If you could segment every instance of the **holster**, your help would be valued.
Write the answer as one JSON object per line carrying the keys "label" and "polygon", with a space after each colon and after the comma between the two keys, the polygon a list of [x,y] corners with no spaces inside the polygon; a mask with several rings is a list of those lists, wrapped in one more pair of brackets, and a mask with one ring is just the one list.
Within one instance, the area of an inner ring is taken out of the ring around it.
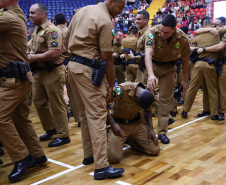
{"label": "holster", "polygon": [[182,60],[180,59],[178,59],[177,62],[176,67],[177,65],[177,74],[181,73],[180,72],[180,65],[182,64]]}
{"label": "holster", "polygon": [[100,87],[103,79],[106,72],[106,63],[105,61],[101,62],[100,63],[97,59],[93,59],[92,62],[92,84],[98,87]]}
{"label": "holster", "polygon": [[218,76],[220,76],[222,69],[223,63],[223,59],[219,59],[216,63],[216,71]]}
{"label": "holster", "polygon": [[145,67],[146,69],[145,62],[145,53],[144,55],[141,51],[140,53],[140,57],[141,57],[139,64],[138,62],[139,68],[142,72],[144,72]]}

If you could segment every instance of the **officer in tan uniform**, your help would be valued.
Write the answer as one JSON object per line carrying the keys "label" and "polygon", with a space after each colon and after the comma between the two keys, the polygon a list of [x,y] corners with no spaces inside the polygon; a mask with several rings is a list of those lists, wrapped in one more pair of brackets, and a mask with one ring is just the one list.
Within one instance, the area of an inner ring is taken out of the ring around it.
{"label": "officer in tan uniform", "polygon": [[[225,114],[226,112],[226,93],[225,95],[226,87],[226,80],[225,82],[226,74],[226,64],[225,66],[226,60],[226,29],[221,27],[225,26],[224,25],[220,18],[219,18],[212,20],[211,26],[213,27],[217,27],[216,29],[214,28],[202,28],[198,30],[197,30],[196,34],[199,34],[205,32],[210,32],[214,34],[216,36],[220,35],[220,43],[212,46],[206,47],[205,51],[212,52],[220,52],[218,57],[221,62],[221,71],[218,75],[218,86],[217,84],[218,91],[218,95],[219,115],[218,120],[224,120],[225,118],[224,112]],[[210,107],[208,94],[208,90],[206,86],[203,86],[203,111],[197,115],[200,117],[205,116],[210,114]],[[198,53],[202,53],[204,49],[200,48],[199,47],[198,52]]]}
{"label": "officer in tan uniform", "polygon": [[113,52],[114,66],[114,75],[113,73],[114,85],[117,79],[118,84],[125,82],[125,72],[123,70],[123,65],[122,61],[123,61],[125,57],[123,49],[124,49],[122,43],[123,35],[122,31],[118,30],[115,33],[115,42],[113,46]]}
{"label": "officer in tan uniform", "polygon": [[37,26],[33,34],[31,53],[29,56],[33,66],[35,65],[35,71],[37,71],[34,76],[33,93],[33,102],[34,104],[42,124],[43,128],[46,132],[43,136],[39,137],[42,142],[48,140],[55,134],[57,134],[57,138],[53,141],[48,144],[49,147],[56,147],[65,144],[70,143],[67,115],[65,102],[64,97],[64,87],[66,79],[65,68],[63,64],[63,57],[60,56],[61,52],[63,39],[62,32],[54,25],[47,19],[47,11],[45,6],[41,3],[37,3],[31,6],[30,11],[29,18],[31,22]]}
{"label": "officer in tan uniform", "polygon": [[[30,91],[32,83],[31,84],[32,79],[31,72],[25,72],[29,71],[27,51],[27,36],[26,19],[23,12],[18,5],[18,0],[12,0],[10,1],[0,1],[0,79],[0,139],[10,157],[15,164],[13,171],[9,175],[9,180],[12,182],[18,181],[22,175],[26,172],[27,169],[35,164],[41,164],[47,161],[42,148],[38,140],[37,134],[34,130],[31,120],[28,118],[29,114],[28,100],[27,93]],[[20,69],[21,73],[17,74]]]}
{"label": "officer in tan uniform", "polygon": [[[140,54],[140,52],[144,53],[145,51],[145,41],[146,37],[150,30],[150,26],[148,25],[149,17],[149,13],[146,11],[139,11],[136,16],[136,22],[135,20],[136,25],[139,30],[139,32],[137,42],[137,53]],[[147,84],[147,75],[145,67],[142,69],[137,70],[137,77],[136,81],[138,82],[142,82],[143,84]],[[141,58],[141,56],[140,55],[136,56],[135,57],[132,53],[128,55],[128,58],[131,60],[138,60],[138,62]]]}
{"label": "officer in tan uniform", "polygon": [[[151,105],[154,100],[154,96],[150,91],[146,90],[144,85],[141,83],[137,83],[127,82],[119,85],[114,88],[112,94],[111,101],[113,101],[112,114],[108,113],[108,123],[110,123],[111,127],[108,134],[108,158],[109,162],[114,163],[119,163],[122,157],[123,146],[128,137],[129,139],[129,145],[133,148],[148,155],[156,156],[160,153],[160,148],[158,144],[158,140],[155,135],[152,123],[152,116]],[[144,110],[144,113],[147,124],[141,120],[141,110]]]}
{"label": "officer in tan uniform", "polygon": [[169,139],[166,135],[168,128],[168,118],[170,111],[170,103],[172,95],[173,90],[174,80],[176,69],[175,65],[179,55],[181,56],[183,63],[184,81],[182,81],[181,85],[183,88],[183,90],[186,90],[188,77],[189,61],[189,45],[187,36],[181,30],[176,28],[176,20],[174,16],[169,14],[163,20],[161,25],[158,25],[152,28],[146,39],[145,60],[146,67],[148,75],[148,80],[147,87],[152,90],[156,88],[156,84],[160,85],[159,86],[159,97],[158,120],[158,137],[162,143],[167,144],[171,141]]}
{"label": "officer in tan uniform", "polygon": [[[137,51],[137,38],[138,30],[136,26],[132,26],[130,30],[130,34],[125,38],[122,40],[122,44],[124,49],[129,48],[135,51]],[[127,55],[125,55],[126,63],[127,64],[126,71],[126,81],[131,82],[135,82],[138,68],[139,68],[138,63],[137,64],[136,60],[129,60]]]}
{"label": "officer in tan uniform", "polygon": [[[68,65],[68,80],[71,86],[74,97],[79,109],[79,113],[81,124],[84,157],[83,164],[86,165],[90,164],[94,161],[95,168],[94,177],[96,179],[103,179],[120,176],[125,170],[121,168],[114,168],[109,165],[107,157],[107,146],[106,123],[107,115],[106,102],[111,94],[114,86],[113,79],[113,67],[112,46],[114,31],[114,25],[112,19],[122,12],[126,4],[125,0],[105,0],[105,2],[97,5],[83,7],[76,13],[71,22],[66,37],[66,41],[72,54],[71,60]],[[108,80],[108,88],[104,76],[106,72],[107,82]],[[106,99],[106,93],[108,94]]]}
{"label": "officer in tan uniform", "polygon": [[[70,108],[72,109],[73,115],[75,122],[79,122],[79,117],[78,108],[74,99],[72,91],[70,85],[67,80],[66,82],[67,92],[69,100]],[[66,34],[68,29],[66,25],[67,25],[66,16],[62,13],[57,13],[55,16],[55,23],[59,29],[60,29],[63,34],[63,38],[65,38]],[[63,48],[62,55],[64,58],[64,62],[63,62],[67,67],[69,60],[70,62],[70,55],[71,55],[69,50],[67,48],[66,50],[65,39],[63,39]],[[69,122],[72,113],[70,111],[72,110],[68,110],[68,120]],[[65,108],[68,109],[68,107]]]}
{"label": "officer in tan uniform", "polygon": [[[215,61],[216,61],[218,56],[218,52],[210,53],[212,52],[204,52],[199,55],[192,72],[191,79],[188,90],[186,96],[182,114],[181,114],[183,118],[187,118],[187,112],[189,112],[191,108],[197,93],[198,89],[202,83],[207,86],[209,99],[210,107],[210,112],[212,116],[211,119],[214,120],[218,119],[218,102],[217,81],[217,77],[216,68],[214,65]],[[197,35],[193,41],[193,44],[197,46],[199,48],[203,48],[203,50],[205,50],[204,46],[212,46],[219,43],[220,39],[215,37],[214,35],[209,32],[205,33],[203,33],[199,35]],[[202,19],[201,23],[202,27],[210,27],[211,23],[211,19],[207,16]]]}

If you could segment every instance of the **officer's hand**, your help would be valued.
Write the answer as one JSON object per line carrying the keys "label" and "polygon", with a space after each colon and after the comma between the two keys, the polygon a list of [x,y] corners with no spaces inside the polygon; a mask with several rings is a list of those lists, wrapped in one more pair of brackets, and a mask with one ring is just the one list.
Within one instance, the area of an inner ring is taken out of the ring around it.
{"label": "officer's hand", "polygon": [[125,58],[125,56],[126,55],[122,54],[120,56],[121,59]]}
{"label": "officer's hand", "polygon": [[149,134],[148,132],[149,136],[148,134],[149,140],[149,141],[153,141],[156,146],[158,146],[159,145],[158,140],[156,137],[156,136],[153,130],[149,130]]}
{"label": "officer's hand", "polygon": [[115,136],[118,136],[123,137],[124,133],[122,129],[121,128],[118,123],[113,123],[115,124],[111,124],[111,128]]}
{"label": "officer's hand", "polygon": [[31,63],[37,60],[35,55],[34,54],[30,54],[28,55],[29,63]]}
{"label": "officer's hand", "polygon": [[113,87],[109,87],[108,85],[107,93],[106,102],[108,102],[111,96],[113,89]]}
{"label": "officer's hand", "polygon": [[219,34],[219,30],[215,29],[211,29],[211,31],[210,31],[215,37],[219,37],[220,35]]}
{"label": "officer's hand", "polygon": [[130,54],[128,54],[128,56],[129,60],[133,60],[134,59],[134,55],[130,49]]}
{"label": "officer's hand", "polygon": [[118,58],[118,54],[115,52],[112,54],[113,58]]}
{"label": "officer's hand", "polygon": [[188,84],[188,82],[182,81],[179,89],[181,89],[183,86],[183,92],[185,92],[187,88]]}
{"label": "officer's hand", "polygon": [[203,49],[202,48],[198,48],[197,53],[199,54],[203,52]]}
{"label": "officer's hand", "polygon": [[158,80],[155,76],[154,74],[150,75],[149,75],[147,83],[147,87],[151,90],[154,90],[156,86],[157,83],[158,85]]}

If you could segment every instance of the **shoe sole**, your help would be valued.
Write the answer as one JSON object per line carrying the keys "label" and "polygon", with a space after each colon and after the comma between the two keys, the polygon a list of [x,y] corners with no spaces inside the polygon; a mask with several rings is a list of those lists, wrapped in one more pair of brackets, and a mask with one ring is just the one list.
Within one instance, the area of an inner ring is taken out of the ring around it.
{"label": "shoe sole", "polygon": [[101,175],[98,177],[95,176],[95,173],[94,175],[94,179],[99,180],[107,179],[112,178],[116,178],[121,176],[124,172],[124,170],[122,170],[122,171],[115,174],[109,175],[106,177],[106,175]]}
{"label": "shoe sole", "polygon": [[14,183],[15,182],[19,181],[22,176],[24,175],[28,168],[32,167],[35,163],[35,162],[34,158],[27,167],[25,170],[24,168],[24,170],[20,175],[19,177],[15,178],[9,179],[9,181]]}

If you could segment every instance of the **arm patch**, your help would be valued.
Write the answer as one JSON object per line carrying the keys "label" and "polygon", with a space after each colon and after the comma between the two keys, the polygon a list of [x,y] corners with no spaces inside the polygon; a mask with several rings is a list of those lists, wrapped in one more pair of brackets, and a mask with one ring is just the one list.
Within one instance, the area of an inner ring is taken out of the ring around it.
{"label": "arm patch", "polygon": [[147,46],[152,46],[153,44],[153,39],[148,39],[146,43]]}

